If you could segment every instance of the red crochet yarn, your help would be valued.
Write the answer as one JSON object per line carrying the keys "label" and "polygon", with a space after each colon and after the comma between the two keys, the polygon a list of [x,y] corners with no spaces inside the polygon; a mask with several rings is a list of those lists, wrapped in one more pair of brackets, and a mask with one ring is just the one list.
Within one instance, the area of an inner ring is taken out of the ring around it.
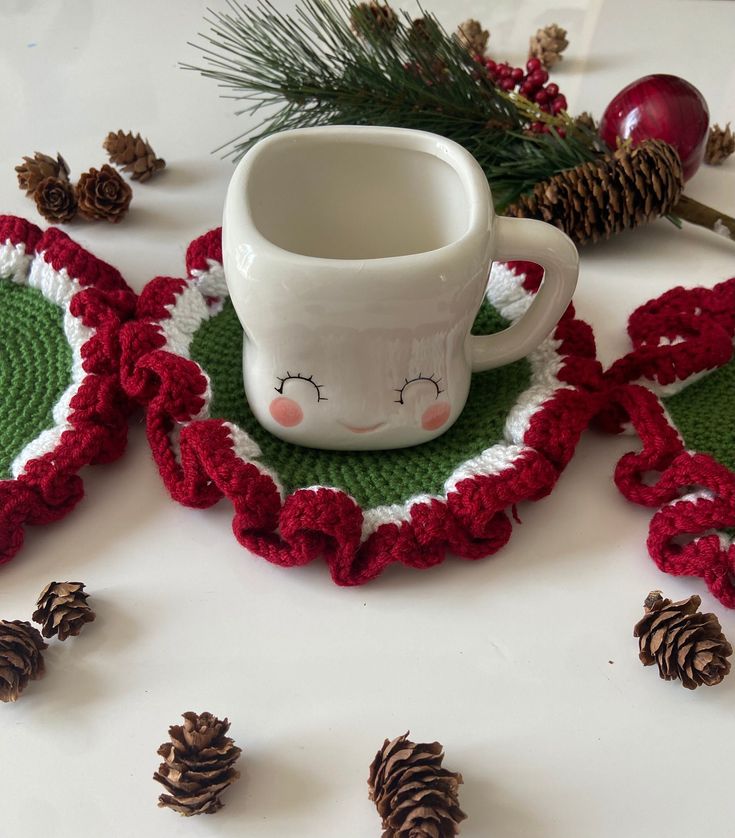
{"label": "red crochet yarn", "polygon": [[[660,569],[670,574],[702,577],[710,590],[726,607],[735,607],[735,544],[722,530],[735,527],[735,474],[708,454],[688,452],[657,394],[662,385],[671,385],[724,365],[732,358],[735,333],[735,277],[710,289],[698,288],[687,290],[678,287],[639,308],[630,318],[629,331],[634,349],[612,366],[605,376],[611,385],[610,400],[601,421],[608,429],[619,430],[623,421],[629,420],[644,445],[639,452],[626,454],[617,465],[615,483],[627,499],[647,506],[660,507],[651,520],[647,548]],[[646,478],[652,473],[658,473],[655,483]]]}
{"label": "red crochet yarn", "polygon": [[643,379],[662,385],[684,380],[694,374],[721,366],[731,359],[733,351],[732,338],[735,331],[735,281],[730,280],[710,288],[674,288],[637,309],[629,319],[628,330],[634,350],[613,364],[606,374],[609,379],[619,382]]}
{"label": "red crochet yarn", "polygon": [[42,259],[55,270],[64,272],[81,287],[68,303],[69,313],[92,330],[82,349],[84,376],[71,401],[68,427],[53,450],[27,463],[18,478],[0,481],[0,563],[9,561],[22,547],[25,524],[45,524],[59,519],[68,513],[83,496],[83,483],[77,472],[85,465],[112,461],[123,453],[127,437],[127,420],[130,404],[119,387],[119,329],[121,322],[133,314],[136,297],[116,269],[93,256],[56,228],[49,228],[45,233],[29,222],[16,216],[0,216],[0,244],[18,248],[26,254]]}
{"label": "red crochet yarn", "polygon": [[[519,501],[539,499],[550,492],[573,452],[582,431],[600,408],[602,372],[597,361],[591,329],[568,311],[554,332],[563,361],[557,375],[563,384],[533,417],[524,439],[524,453],[503,472],[472,477],[458,482],[445,499],[436,498],[412,504],[407,520],[380,524],[364,538],[365,513],[347,493],[333,488],[299,489],[283,498],[271,474],[236,453],[230,426],[220,419],[199,418],[208,381],[195,361],[165,349],[164,324],[172,317],[177,298],[194,285],[198,274],[221,266],[220,230],[215,229],[191,243],[186,254],[187,279],[159,277],[148,284],[138,299],[137,318],[122,328],[122,382],[127,394],[145,406],[149,444],[165,485],[174,499],[191,507],[209,507],[225,496],[234,506],[233,531],[240,544],[273,563],[286,567],[302,566],[320,557],[326,561],[335,584],[356,586],[376,578],[389,564],[398,563],[422,570],[442,562],[448,552],[472,561],[492,554],[508,540],[512,528],[508,513]],[[526,263],[515,263],[516,273],[526,272],[525,288],[535,291],[542,277],[539,267]],[[170,435],[178,425],[178,457]]]}

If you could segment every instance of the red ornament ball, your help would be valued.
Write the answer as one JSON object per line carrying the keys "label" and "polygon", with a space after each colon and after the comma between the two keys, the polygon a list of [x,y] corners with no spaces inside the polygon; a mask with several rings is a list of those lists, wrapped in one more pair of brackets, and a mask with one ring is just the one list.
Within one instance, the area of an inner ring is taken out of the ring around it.
{"label": "red ornament ball", "polygon": [[660,139],[670,144],[677,150],[682,162],[685,181],[697,171],[702,161],[709,127],[709,111],[705,100],[700,91],[684,79],[669,74],[653,74],[634,81],[618,93],[606,108],[600,123],[600,135],[611,150],[617,147],[617,138],[630,139],[634,145],[646,139]]}

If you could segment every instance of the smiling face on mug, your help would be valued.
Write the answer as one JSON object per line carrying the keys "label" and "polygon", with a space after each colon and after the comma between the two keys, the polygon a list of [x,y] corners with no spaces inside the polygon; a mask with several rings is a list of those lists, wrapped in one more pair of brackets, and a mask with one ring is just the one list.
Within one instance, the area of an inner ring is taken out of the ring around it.
{"label": "smiling face on mug", "polygon": [[357,336],[341,330],[320,337],[317,333],[306,334],[298,328],[288,339],[277,341],[269,351],[257,351],[255,361],[246,366],[245,383],[249,401],[259,422],[274,434],[287,441],[322,447],[327,436],[331,448],[358,449],[394,447],[428,440],[442,433],[464,404],[466,393],[453,379],[446,349],[454,337],[445,331],[422,338],[406,329],[396,330],[396,335],[366,331]]}

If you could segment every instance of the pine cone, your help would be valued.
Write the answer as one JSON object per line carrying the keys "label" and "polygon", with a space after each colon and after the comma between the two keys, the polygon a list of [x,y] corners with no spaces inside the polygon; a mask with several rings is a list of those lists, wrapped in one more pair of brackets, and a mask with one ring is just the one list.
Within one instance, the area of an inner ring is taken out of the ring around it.
{"label": "pine cone", "polygon": [[579,244],[606,238],[625,229],[630,229],[671,212],[679,199],[683,188],[683,174],[680,159],[672,147],[660,140],[646,140],[633,149],[629,144],[622,145],[612,154],[565,171],[535,186],[532,193],[521,198],[506,209],[506,214],[515,217],[541,219],[558,227]]}
{"label": "pine cone", "polygon": [[448,75],[446,65],[442,58],[436,56],[437,38],[441,36],[441,32],[434,21],[425,17],[419,17],[412,21],[408,30],[407,37],[410,47],[417,53],[421,53],[419,60],[407,63],[404,68],[407,73],[422,81],[428,86],[445,83]]}
{"label": "pine cone", "polygon": [[370,799],[375,802],[384,829],[383,838],[450,838],[459,834],[459,823],[467,817],[459,807],[458,787],[463,781],[460,774],[450,772],[442,767],[443,749],[439,743],[421,744],[409,742],[406,734],[391,741],[386,740],[370,767],[368,782]]}
{"label": "pine cone", "polygon": [[159,795],[159,807],[169,808],[185,816],[214,813],[223,806],[219,795],[241,775],[233,767],[242,752],[226,734],[230,726],[228,719],[220,720],[208,712],[200,714],[188,712],[183,714],[184,724],[170,726],[169,731],[171,742],[162,744],[156,752],[165,759],[153,777],[171,793]]}
{"label": "pine cone", "polygon": [[574,123],[577,125],[597,133],[599,132],[599,125],[589,112],[585,111],[574,117]]}
{"label": "pine cone", "polygon": [[65,181],[68,181],[69,167],[61,155],[57,154],[56,160],[49,156],[36,151],[33,157],[24,156],[21,164],[15,167],[19,186],[29,196],[33,194],[40,183],[50,177]]}
{"label": "pine cone", "polygon": [[103,219],[113,223],[119,222],[128,210],[132,195],[132,190],[116,170],[105,163],[99,171],[93,168],[81,175],[77,187],[78,208],[81,215],[90,220],[98,220]]}
{"label": "pine cone", "polygon": [[53,223],[62,223],[70,220],[77,214],[77,201],[75,189],[67,180],[55,177],[47,177],[37,185],[33,194],[38,212],[47,220]]}
{"label": "pine cone", "polygon": [[537,30],[536,34],[530,38],[529,49],[529,57],[537,57],[547,69],[552,67],[563,58],[561,54],[568,46],[567,31],[556,24],[552,24],[544,28]]}
{"label": "pine cone", "polygon": [[11,621],[0,620],[0,702],[15,702],[31,680],[36,680],[44,674],[44,661],[41,653],[47,646],[37,629],[27,622],[17,620]]}
{"label": "pine cone", "polygon": [[697,613],[702,600],[695,594],[685,600],[673,602],[669,599],[664,599],[660,591],[652,591],[644,602],[645,615],[634,627],[634,636],[639,638],[640,660],[647,666],[657,663],[661,678],[668,680],[681,679],[684,687],[694,689],[702,684],[710,686],[720,683],[730,670],[730,662],[726,659],[733,653],[733,648],[724,636],[717,615]]}
{"label": "pine cone", "polygon": [[359,36],[391,38],[397,29],[399,24],[398,16],[392,8],[386,3],[382,4],[373,0],[373,2],[363,2],[352,8],[350,15],[351,26],[354,32]]}
{"label": "pine cone", "polygon": [[459,26],[457,32],[458,41],[474,56],[484,56],[490,35],[488,31],[483,29],[481,23],[473,19],[468,19]]}
{"label": "pine cone", "polygon": [[419,17],[412,20],[408,32],[407,37],[410,45],[416,49],[426,52],[434,52],[435,33],[432,30],[431,26],[426,17]]}
{"label": "pine cone", "polygon": [[60,642],[70,636],[78,636],[85,623],[94,621],[95,614],[87,603],[89,594],[84,592],[84,584],[79,582],[54,582],[49,583],[39,596],[37,603],[37,609],[32,616],[33,621],[42,625],[42,636],[48,638],[58,635]]}
{"label": "pine cone", "polygon": [[728,123],[724,129],[717,124],[711,127],[707,141],[704,158],[706,163],[712,165],[719,165],[726,159],[735,152],[735,137]]}
{"label": "pine cone", "polygon": [[158,171],[162,170],[165,166],[165,160],[158,158],[147,140],[143,140],[140,135],[119,130],[115,132],[109,132],[103,144],[112,162],[131,174],[132,180],[146,182]]}
{"label": "pine cone", "polygon": [[448,75],[446,65],[440,58],[434,58],[425,64],[418,62],[411,62],[405,65],[406,72],[421,80],[428,86],[447,83]]}

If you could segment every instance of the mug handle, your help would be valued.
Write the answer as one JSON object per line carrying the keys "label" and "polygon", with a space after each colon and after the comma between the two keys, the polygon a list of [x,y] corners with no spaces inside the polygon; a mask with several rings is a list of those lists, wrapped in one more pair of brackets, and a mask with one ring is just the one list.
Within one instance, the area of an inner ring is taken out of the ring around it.
{"label": "mug handle", "polygon": [[527,312],[515,323],[503,331],[490,335],[470,337],[472,372],[479,372],[505,365],[528,355],[556,326],[570,303],[577,283],[579,268],[579,257],[575,246],[568,236],[552,225],[538,220],[501,217],[495,221],[495,259],[499,261],[522,259],[542,265],[545,271],[544,279]]}

